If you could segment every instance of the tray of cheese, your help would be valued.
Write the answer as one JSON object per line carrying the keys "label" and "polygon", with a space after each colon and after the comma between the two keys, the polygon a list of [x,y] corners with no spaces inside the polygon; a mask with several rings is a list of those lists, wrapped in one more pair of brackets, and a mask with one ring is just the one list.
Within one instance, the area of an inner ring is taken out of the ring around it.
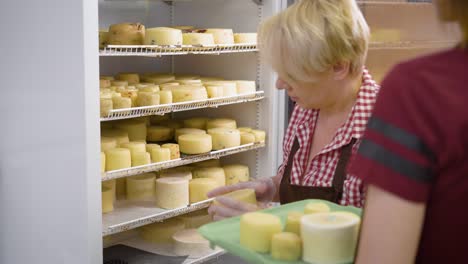
{"label": "tray of cheese", "polygon": [[[242,258],[250,263],[269,264],[331,263],[352,263],[354,256],[360,224],[361,209],[349,206],[341,206],[327,201],[310,199],[275,207],[252,213],[245,214],[241,217],[236,217],[202,226],[197,230],[214,246],[218,246],[230,253]],[[261,241],[263,237],[268,237],[269,241]],[[262,228],[268,231],[262,234]],[[298,245],[295,249],[294,244]]]}

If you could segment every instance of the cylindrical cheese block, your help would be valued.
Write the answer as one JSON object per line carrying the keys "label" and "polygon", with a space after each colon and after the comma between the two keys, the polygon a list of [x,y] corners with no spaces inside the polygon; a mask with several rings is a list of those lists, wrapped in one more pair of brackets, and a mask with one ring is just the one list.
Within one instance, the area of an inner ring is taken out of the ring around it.
{"label": "cylindrical cheese block", "polygon": [[202,45],[207,46],[214,45],[214,37],[212,34],[204,33],[183,33],[183,44],[186,45]]}
{"label": "cylindrical cheese block", "polygon": [[156,206],[165,209],[172,209],[187,206],[189,203],[189,181],[180,177],[164,177],[156,180]]}
{"label": "cylindrical cheese block", "polygon": [[110,80],[100,79],[100,88],[107,88],[111,86],[111,82]]}
{"label": "cylindrical cheese block", "polygon": [[219,159],[210,159],[212,160],[207,160],[192,164],[196,167],[202,167],[200,168],[207,167],[221,167],[221,163]]}
{"label": "cylindrical cheese block", "polygon": [[137,106],[141,106],[139,107],[146,106],[159,105],[160,103],[160,96],[159,92],[138,92],[138,96],[136,102]]}
{"label": "cylindrical cheese block", "polygon": [[241,132],[245,132],[250,133],[252,130],[252,128],[248,127],[238,127],[240,128],[236,128]]}
{"label": "cylindrical cheese block", "polygon": [[130,142],[121,144],[120,147],[129,149],[133,158],[133,154],[139,152],[146,152],[146,145],[144,142],[136,141],[132,141]]}
{"label": "cylindrical cheese block", "polygon": [[226,185],[231,185],[236,184],[240,182],[246,182],[250,180],[250,178],[249,167],[244,165],[238,164],[233,164],[231,165],[227,165],[223,167],[225,173],[226,179]]}
{"label": "cylindrical cheese block", "polygon": [[216,128],[208,129],[208,134],[212,136],[212,144],[213,150],[219,150],[227,148],[235,147],[240,146],[241,142],[240,136],[240,132],[236,129],[222,128],[221,126],[220,128]]}
{"label": "cylindrical cheese block", "polygon": [[115,149],[110,149],[105,152],[106,156],[106,171],[109,171],[122,169],[131,167],[131,154],[129,149],[123,148],[113,148]]}
{"label": "cylindrical cheese block", "polygon": [[107,30],[99,30],[99,47],[100,49],[104,49],[104,48],[108,43],[109,34]]}
{"label": "cylindrical cheese block", "polygon": [[287,232],[291,232],[296,234],[300,236],[300,223],[301,219],[304,215],[303,213],[295,211],[290,211],[292,212],[288,212],[286,223],[284,231]]}
{"label": "cylindrical cheese block", "polygon": [[181,219],[174,218],[168,219],[163,222],[159,222],[141,227],[141,237],[146,241],[151,243],[166,244],[172,244],[173,240],[172,241],[172,237],[177,231],[185,229],[184,223]]}
{"label": "cylindrical cheese block", "polygon": [[195,80],[177,80],[177,82],[181,85],[197,85],[202,86],[202,84],[201,80],[197,79],[193,79]]}
{"label": "cylindrical cheese block", "polygon": [[151,162],[151,157],[150,153],[146,152],[134,152],[131,154],[132,158],[132,167],[140,166],[150,164]]}
{"label": "cylindrical cheese block", "polygon": [[165,148],[154,148],[153,150],[152,148],[151,154],[150,152],[152,162],[158,162],[169,161],[171,158],[171,154],[169,149]]}
{"label": "cylindrical cheese block", "polygon": [[277,260],[288,261],[297,261],[301,258],[302,250],[302,246],[300,237],[296,233],[282,232],[272,235],[271,253],[272,257]]}
{"label": "cylindrical cheese block", "polygon": [[152,201],[155,196],[155,181],[156,177],[154,173],[147,173],[140,175],[126,178],[126,194],[127,200],[136,201]]}
{"label": "cylindrical cheese block", "polygon": [[102,191],[102,213],[106,213],[110,212],[114,210],[113,204],[114,198],[114,194],[112,189],[108,187],[104,186],[103,185],[101,189]]}
{"label": "cylindrical cheese block", "polygon": [[159,91],[160,100],[160,104],[169,104],[173,103],[172,91]]}
{"label": "cylindrical cheese block", "polygon": [[164,27],[158,27],[154,28],[150,28],[146,29],[144,45],[159,45],[163,46],[170,45],[182,45],[183,39],[181,30],[172,28]]}
{"label": "cylindrical cheese block", "polygon": [[232,81],[210,81],[212,82],[208,82],[204,83],[204,85],[209,86],[218,86],[222,87],[222,96],[224,97],[228,97],[237,95],[237,86],[236,82]]}
{"label": "cylindrical cheese block", "polygon": [[164,91],[169,91],[176,86],[177,86],[181,85],[177,82],[175,81],[171,82],[165,83],[164,84],[160,84],[161,90]]}
{"label": "cylindrical cheese block", "polygon": [[178,144],[174,144],[170,143],[168,144],[164,144],[160,147],[162,148],[166,148],[170,150],[170,156],[171,160],[174,159],[179,159],[180,157],[180,151],[179,146]]}
{"label": "cylindrical cheese block", "polygon": [[113,138],[117,141],[117,145],[120,146],[121,144],[129,142],[129,136],[128,132],[125,131],[120,129],[103,129],[101,132],[102,137],[101,138],[105,137],[108,138]]}
{"label": "cylindrical cheese block", "polygon": [[209,241],[205,239],[200,235],[196,229],[185,229],[179,231],[173,235],[174,245],[174,253],[179,256],[188,256],[191,258],[199,258],[208,254],[211,252]]}
{"label": "cylindrical cheese block", "polygon": [[210,178],[216,180],[218,187],[224,186],[226,185],[226,181],[225,174],[223,169],[219,167],[209,167],[207,168],[199,168],[193,171],[193,178]]}
{"label": "cylindrical cheese block", "polygon": [[240,133],[241,139],[241,145],[249,144],[254,143],[255,143],[255,138],[254,134],[246,132],[242,132]]}
{"label": "cylindrical cheese block", "polygon": [[216,128],[225,128],[236,129],[237,127],[237,125],[236,120],[223,118],[217,118],[219,119],[214,119],[207,121],[207,129]]}
{"label": "cylindrical cheese block", "polygon": [[175,103],[179,102],[183,102],[201,100],[208,99],[207,91],[204,87],[194,86],[187,87],[184,85],[185,86],[180,85],[172,89],[173,102]]}
{"label": "cylindrical cheese block", "polygon": [[165,170],[167,171],[163,171],[159,174],[159,178],[163,178],[172,177],[180,178],[188,180],[192,180],[192,172],[190,171],[183,171],[169,170]]}
{"label": "cylindrical cheese block", "polygon": [[178,138],[180,135],[189,134],[206,134],[206,131],[204,130],[192,128],[180,128],[175,130],[175,141],[178,142]]}
{"label": "cylindrical cheese block", "polygon": [[231,29],[216,29],[212,28],[214,29],[208,29],[207,28],[206,33],[210,33],[213,34],[215,44],[234,44],[234,39],[233,30]]}
{"label": "cylindrical cheese block", "polygon": [[187,228],[198,228],[201,226],[209,223],[212,222],[212,216],[208,213],[206,209],[205,210],[201,210],[192,212],[184,215],[179,216],[179,220],[180,218],[183,222],[184,220],[185,226]]}
{"label": "cylindrical cheese block", "polygon": [[237,93],[240,94],[246,94],[255,93],[256,91],[256,85],[255,81],[248,81],[238,80],[237,82],[236,80],[237,89]]}
{"label": "cylindrical cheese block", "polygon": [[145,141],[147,132],[146,123],[145,121],[131,120],[126,120],[128,121],[120,122],[116,123],[116,127],[127,132],[129,137],[130,141],[136,141],[140,140]]}
{"label": "cylindrical cheese block", "polygon": [[105,172],[105,167],[106,169],[105,163],[106,165],[105,153],[103,152],[102,151],[100,155],[101,165],[101,173]]}
{"label": "cylindrical cheese block", "polygon": [[146,151],[150,153],[151,154],[153,149],[158,148],[158,149],[161,148],[160,145],[156,144],[146,144]]}
{"label": "cylindrical cheese block", "polygon": [[112,189],[113,197],[114,202],[116,199],[116,180],[114,179],[115,180],[111,180],[102,182],[102,186],[108,188]]}
{"label": "cylindrical cheese block", "polygon": [[190,181],[189,185],[190,203],[194,203],[202,201],[208,199],[207,194],[210,191],[218,187],[219,183],[214,179],[208,178],[197,178],[199,179],[194,179]]}
{"label": "cylindrical cheese block", "polygon": [[[238,201],[251,204],[257,204],[256,194],[254,189],[240,189],[242,190],[237,190],[221,196],[226,197],[236,200],[237,201]],[[214,203],[216,205],[220,205],[220,203],[215,200]]]}
{"label": "cylindrical cheese block", "polygon": [[144,25],[137,23],[123,23],[121,24],[115,24],[110,26],[109,29],[108,40],[110,45],[142,45],[145,37],[145,29]]}
{"label": "cylindrical cheese block", "polygon": [[304,209],[304,214],[312,214],[317,213],[330,212],[330,208],[327,204],[320,202],[311,202],[306,205]]}
{"label": "cylindrical cheese block", "polygon": [[207,126],[207,122],[211,119],[208,118],[198,117],[197,118],[193,118],[187,119],[183,121],[185,129],[186,128],[194,128],[198,129],[205,130]]}
{"label": "cylindrical cheese block", "polygon": [[131,108],[132,104],[131,98],[121,97],[113,97],[112,100],[113,108],[116,109],[122,109]]}
{"label": "cylindrical cheese block", "polygon": [[187,134],[179,136],[178,141],[180,149],[180,152],[186,154],[200,154],[210,152],[212,149],[212,138],[210,135],[206,134]]}
{"label": "cylindrical cheese block", "polygon": [[100,115],[101,117],[105,117],[109,115],[110,112],[113,108],[113,100],[108,98],[101,98],[100,101]]}
{"label": "cylindrical cheese block", "polygon": [[246,248],[256,252],[263,253],[268,253],[271,248],[271,244],[272,236],[282,231],[281,221],[277,216],[265,213],[255,212],[250,212],[252,213],[247,213],[241,216],[240,223],[240,245]]}
{"label": "cylindrical cheese block", "polygon": [[216,98],[223,97],[224,86],[216,86],[210,85],[212,86],[206,86],[206,88],[208,95],[209,98]]}
{"label": "cylindrical cheese block", "polygon": [[[138,92],[137,90],[133,90],[127,89],[128,90],[120,91],[121,97],[130,98],[131,100],[131,105],[132,107],[136,107],[137,105]],[[130,86],[129,87],[130,89]]]}
{"label": "cylindrical cheese block", "polygon": [[255,141],[256,143],[263,142],[264,142],[266,138],[266,134],[265,131],[259,130],[252,130],[251,132],[255,137]]}
{"label": "cylindrical cheese block", "polygon": [[127,81],[119,80],[113,80],[112,82],[111,80],[111,85],[117,87],[121,87],[125,88],[129,86],[127,85],[129,85]]}
{"label": "cylindrical cheese block", "polygon": [[247,43],[252,44],[256,44],[257,42],[257,33],[235,33],[234,36],[234,42],[239,44],[241,43],[245,44]]}
{"label": "cylindrical cheese block", "polygon": [[136,73],[120,73],[117,75],[117,79],[123,81],[127,81],[129,85],[134,85],[139,83],[140,82],[139,75]]}
{"label": "cylindrical cheese block", "polygon": [[101,151],[104,152],[111,149],[117,148],[117,140],[115,138],[109,137],[101,137]]}
{"label": "cylindrical cheese block", "polygon": [[329,212],[327,213],[319,213],[303,216],[301,220],[301,235],[303,242],[303,261],[310,263],[351,263],[354,259],[359,232],[360,218],[350,213]]}
{"label": "cylindrical cheese block", "polygon": [[169,128],[170,127],[158,126],[149,126],[147,130],[147,137],[146,139],[153,142],[168,141],[172,139],[173,137],[173,129]]}

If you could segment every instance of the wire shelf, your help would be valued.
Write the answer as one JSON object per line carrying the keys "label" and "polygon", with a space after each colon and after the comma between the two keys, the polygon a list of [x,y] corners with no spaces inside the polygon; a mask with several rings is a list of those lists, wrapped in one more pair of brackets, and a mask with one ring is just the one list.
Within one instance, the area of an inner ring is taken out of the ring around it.
{"label": "wire shelf", "polygon": [[195,155],[182,155],[181,158],[168,161],[155,163],[134,167],[118,170],[110,171],[103,173],[102,181],[106,181],[115,179],[137,175],[145,173],[159,171],[165,169],[181,166],[194,163],[211,159],[218,159],[222,157],[235,154],[257,149],[262,148],[266,145],[263,141],[259,143],[253,143],[242,145],[238,147],[234,147],[210,152],[205,154]]}
{"label": "wire shelf", "polygon": [[240,44],[229,44],[207,45],[172,45],[168,46],[148,45],[108,45],[103,49],[99,51],[100,56],[135,56],[156,57],[178,55],[200,54],[217,55],[227,53],[237,53],[254,52],[258,51],[256,43],[244,43]]}
{"label": "wire shelf", "polygon": [[185,111],[206,108],[214,108],[225,105],[244,103],[260,100],[264,98],[264,91],[258,91],[254,93],[238,95],[229,97],[215,98],[186,102],[161,105],[150,106],[111,110],[107,116],[101,117],[101,121],[108,121],[132,118],[153,115],[163,115],[167,113]]}

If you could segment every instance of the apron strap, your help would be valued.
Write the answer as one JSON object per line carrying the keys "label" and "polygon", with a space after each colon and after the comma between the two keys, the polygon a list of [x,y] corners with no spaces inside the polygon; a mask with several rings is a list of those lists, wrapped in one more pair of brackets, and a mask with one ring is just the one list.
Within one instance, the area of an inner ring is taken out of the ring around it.
{"label": "apron strap", "polygon": [[333,177],[333,181],[332,185],[335,190],[336,193],[339,194],[338,200],[341,200],[343,191],[343,187],[346,176],[347,175],[346,170],[347,165],[352,154],[352,149],[357,139],[353,138],[352,138],[351,142],[343,147],[342,146],[341,152],[337,166]]}
{"label": "apron strap", "polygon": [[299,142],[297,138],[298,137],[294,137],[294,142],[290,152],[288,158],[287,164],[285,170],[283,174],[283,178],[286,177],[287,184],[288,183],[290,183],[290,179],[292,170],[294,157],[297,152],[299,149]]}

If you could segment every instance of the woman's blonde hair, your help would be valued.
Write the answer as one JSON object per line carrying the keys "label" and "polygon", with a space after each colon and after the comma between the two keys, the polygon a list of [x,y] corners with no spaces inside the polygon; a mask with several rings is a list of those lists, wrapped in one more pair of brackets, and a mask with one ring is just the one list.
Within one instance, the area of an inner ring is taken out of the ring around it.
{"label": "woman's blonde hair", "polygon": [[262,58],[268,62],[278,74],[296,81],[310,82],[314,80],[313,74],[327,71],[330,68],[343,62],[350,62],[350,73],[361,73],[366,57],[369,39],[369,28],[355,0],[300,0],[285,10],[263,22],[259,29],[259,45]]}

